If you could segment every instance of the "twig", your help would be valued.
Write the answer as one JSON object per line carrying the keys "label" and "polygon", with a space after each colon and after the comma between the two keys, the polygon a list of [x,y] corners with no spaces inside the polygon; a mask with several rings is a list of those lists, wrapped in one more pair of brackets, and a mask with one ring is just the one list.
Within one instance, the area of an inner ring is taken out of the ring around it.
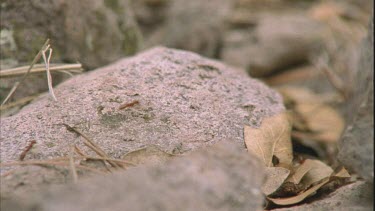
{"label": "twig", "polygon": [[30,151],[34,144],[36,144],[36,141],[34,140],[33,139],[21,154],[19,158],[20,161],[23,161],[27,153]]}
{"label": "twig", "polygon": [[[48,45],[45,50],[42,51],[42,56],[45,63],[46,70],[47,76],[47,82],[49,91],[51,95],[55,102],[57,99],[54,93],[52,83],[52,79],[49,66],[50,62],[50,59],[52,55],[53,50],[50,47],[50,45]],[[46,51],[49,51],[48,58],[46,58]]]}
{"label": "twig", "polygon": [[[75,133],[83,137],[84,139],[84,144],[87,146],[100,156],[101,156],[108,159],[109,158],[107,154],[88,137],[80,131],[77,129],[70,126],[66,124],[62,124],[67,128],[67,130]],[[120,168],[123,166],[120,166],[115,162],[108,160],[107,162],[112,166],[116,168]]]}
{"label": "twig", "polygon": [[2,103],[1,106],[5,104],[11,97],[18,87],[26,78],[30,72],[35,63],[40,59],[42,52],[46,47],[49,43],[49,39],[46,40],[46,41],[39,52],[38,53],[34,58],[30,66],[27,71],[21,79],[20,81],[16,82],[9,93],[5,99]]}
{"label": "twig", "polygon": [[70,170],[72,175],[73,181],[73,183],[77,183],[78,179],[78,177],[74,162],[74,147],[73,145],[70,149],[69,162]]}

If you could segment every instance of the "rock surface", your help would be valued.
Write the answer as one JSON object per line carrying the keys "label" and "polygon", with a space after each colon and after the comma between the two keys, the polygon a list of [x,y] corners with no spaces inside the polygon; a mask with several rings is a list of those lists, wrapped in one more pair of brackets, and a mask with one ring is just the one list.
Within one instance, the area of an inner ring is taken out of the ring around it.
{"label": "rock surface", "polygon": [[368,181],[373,183],[374,177],[374,120],[373,116],[374,112],[374,92],[373,88],[374,84],[374,71],[373,48],[374,44],[373,31],[373,16],[369,25],[369,34],[364,42],[362,47],[358,70],[357,70],[353,86],[354,90],[350,99],[347,113],[348,125],[346,130],[341,140],[339,148],[339,159],[345,167],[357,173]]}
{"label": "rock surface", "polygon": [[362,181],[357,181],[357,182],[342,187],[336,190],[336,191],[321,199],[313,202],[309,204],[305,204],[288,208],[274,209],[274,211],[320,211],[331,210],[354,211],[369,211],[373,210],[373,191],[372,186]]}
{"label": "rock surface", "polygon": [[226,28],[226,20],[231,10],[233,2],[225,0],[214,0],[206,1],[192,0],[188,1],[182,0],[172,0],[169,4],[166,15],[165,23],[158,26],[160,29],[156,30],[145,42],[145,46],[148,47],[161,44],[169,47],[192,51],[211,58],[218,58],[223,40],[222,34]]}
{"label": "rock surface", "polygon": [[[33,140],[37,142],[24,159],[43,159],[66,155],[70,145],[74,143],[85,149],[79,137],[68,131],[62,124],[67,124],[75,127],[94,140],[106,152],[112,157],[119,158],[124,154],[151,144],[156,145],[164,151],[174,153],[182,153],[224,140],[231,140],[238,143],[243,143],[243,124],[255,127],[259,126],[263,117],[275,114],[284,110],[281,96],[260,82],[235,69],[218,62],[204,58],[192,53],[164,48],[155,48],[131,58],[122,60],[116,63],[89,73],[74,77],[55,88],[55,93],[59,102],[55,102],[46,94],[35,102],[23,108],[17,115],[1,119],[1,132],[0,136],[1,150],[1,161],[17,160],[26,146]],[[140,102],[125,109],[118,109],[122,105],[136,101]]]}
{"label": "rock surface", "polygon": [[[0,61],[1,69],[11,68],[16,66],[29,65],[48,37],[49,38],[53,52],[51,63],[57,63],[66,62],[70,63],[81,62],[84,67],[89,69],[105,65],[127,55],[132,55],[140,48],[141,36],[137,25],[129,8],[128,0],[118,0],[114,1],[100,0],[93,1],[87,0],[80,1],[68,0],[40,1],[16,1],[6,0],[1,2],[1,15],[0,32],[1,36],[0,49],[1,56]],[[12,99],[18,99],[36,94],[47,90],[46,81],[44,75],[35,75],[27,79],[27,84],[19,87]],[[0,100],[3,101],[13,86],[13,81],[18,79],[0,78]],[[61,73],[53,76],[55,85],[64,79]]]}
{"label": "rock surface", "polygon": [[277,15],[263,14],[252,18],[252,22],[244,26],[238,27],[227,31],[225,37],[221,57],[226,63],[238,66],[247,70],[251,76],[260,77],[268,75],[277,71],[285,69],[291,66],[306,62],[316,46],[322,43],[322,36],[324,28],[320,24],[304,15],[293,14]]}
{"label": "rock surface", "polygon": [[208,149],[199,151],[185,157],[172,160],[164,165],[139,167],[105,177],[98,177],[83,181],[75,185],[70,185],[59,190],[51,190],[46,192],[23,195],[23,197],[9,200],[2,200],[1,210],[49,210],[53,211],[66,210],[143,210],[252,210],[260,209],[263,201],[260,187],[263,177],[263,172],[261,166],[256,158],[250,155],[238,144],[232,143],[220,143]]}
{"label": "rock surface", "polygon": [[31,62],[35,55],[39,50],[47,38],[51,38],[51,45],[54,50],[54,60],[59,62],[64,61],[74,62],[79,61],[89,68],[97,67],[106,64],[126,55],[134,54],[138,48],[140,39],[138,29],[131,12],[129,9],[129,4],[127,0],[110,1],[101,0],[95,1],[85,0],[77,2],[73,0],[35,1],[13,1],[7,0],[2,2],[1,7],[1,32],[2,36],[1,51],[2,59],[15,59],[20,63]]}

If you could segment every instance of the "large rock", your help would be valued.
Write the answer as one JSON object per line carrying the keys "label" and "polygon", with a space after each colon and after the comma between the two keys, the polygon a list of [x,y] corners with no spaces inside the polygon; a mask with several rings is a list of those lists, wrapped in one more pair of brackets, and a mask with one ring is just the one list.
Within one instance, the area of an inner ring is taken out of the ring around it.
{"label": "large rock", "polygon": [[221,143],[209,149],[194,153],[183,158],[175,159],[161,166],[148,166],[132,169],[105,177],[100,176],[74,185],[70,185],[57,191],[52,190],[45,192],[40,192],[27,193],[21,197],[1,200],[1,210],[44,210],[48,211],[71,210],[111,210],[115,211],[120,210],[213,210],[257,210],[261,208],[263,202],[260,187],[263,177],[263,170],[257,159],[246,152],[244,148],[232,142],[233,143]]}
{"label": "large rock", "polygon": [[[19,65],[25,65],[29,64],[40,49],[48,37],[53,51],[51,62],[59,63],[64,62],[74,63],[78,61],[84,65],[88,69],[104,65],[114,61],[126,55],[132,55],[139,49],[141,38],[138,27],[129,8],[128,0],[117,0],[113,1],[105,0],[97,0],[93,1],[87,0],[80,1],[68,0],[38,1],[16,1],[6,0],[1,2],[1,15],[0,32],[1,36],[0,49],[1,58],[0,63],[1,69],[10,68]],[[27,85],[24,84],[18,88],[16,93],[12,99],[17,99],[36,94],[47,90],[46,80],[44,74],[31,76],[27,80]],[[0,78],[0,99],[2,102],[13,86],[13,81],[17,79]],[[54,84],[61,82],[63,78],[54,76]]]}
{"label": "large rock", "polygon": [[286,69],[291,66],[307,62],[310,56],[315,50],[316,46],[322,44],[322,36],[324,29],[321,24],[304,15],[296,14],[287,14],[277,15],[264,14],[248,18],[252,23],[238,27],[234,27],[226,32],[221,55],[222,59],[229,64],[235,65],[246,69],[251,76],[258,77],[266,76],[280,70]]}
{"label": "large rock", "polygon": [[374,120],[373,116],[374,112],[374,92],[373,88],[374,84],[374,71],[373,48],[374,44],[373,31],[373,16],[369,25],[369,32],[368,36],[364,42],[361,50],[361,54],[357,71],[352,86],[354,89],[351,98],[349,99],[347,116],[348,126],[342,138],[339,148],[339,160],[349,169],[357,173],[368,181],[373,183],[374,177]]}
{"label": "large rock", "polygon": [[218,58],[221,48],[224,30],[226,29],[226,20],[231,10],[233,2],[226,0],[212,0],[208,1],[192,0],[188,1],[182,0],[171,0],[168,6],[167,16],[163,24],[159,25],[159,29],[154,32],[145,42],[145,46],[148,47],[160,44],[170,47],[191,51],[213,58]]}
{"label": "large rock", "polygon": [[30,63],[47,38],[51,38],[51,44],[54,51],[54,61],[66,61],[74,62],[78,61],[90,68],[97,67],[106,64],[126,55],[134,54],[137,51],[140,39],[137,26],[129,9],[129,4],[127,0],[110,1],[106,0],[90,1],[91,0],[76,1],[72,0],[34,1],[15,1],[7,0],[1,2],[1,36],[2,34],[1,50],[2,60],[13,59],[21,63]]}
{"label": "large rock", "polygon": [[[70,145],[74,143],[84,148],[79,137],[69,131],[61,124],[68,124],[77,128],[90,137],[112,156],[119,158],[125,153],[151,144],[156,145],[166,152],[181,153],[199,148],[223,140],[229,140],[243,144],[243,124],[255,127],[259,126],[263,118],[280,112],[284,109],[281,96],[260,82],[247,76],[239,70],[226,66],[222,63],[200,57],[192,53],[164,48],[155,48],[132,58],[122,60],[109,66],[72,78],[56,87],[55,92],[58,102],[53,101],[47,94],[35,102],[25,107],[17,115],[1,119],[1,132],[0,136],[1,150],[1,161],[17,160],[24,149],[32,139],[36,141],[35,147],[27,154],[26,159],[42,159],[59,156],[66,155]],[[135,101],[140,103],[121,110],[119,106]]]}

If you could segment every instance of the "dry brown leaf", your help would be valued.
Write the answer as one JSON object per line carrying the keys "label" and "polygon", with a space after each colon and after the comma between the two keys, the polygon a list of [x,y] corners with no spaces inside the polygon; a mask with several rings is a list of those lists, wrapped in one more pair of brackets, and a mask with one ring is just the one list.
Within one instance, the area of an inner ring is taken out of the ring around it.
{"label": "dry brown leaf", "polygon": [[262,188],[262,192],[267,196],[275,192],[284,182],[289,175],[290,174],[290,170],[282,167],[267,167],[265,170],[266,179],[263,184],[261,190]]}
{"label": "dry brown leaf", "polygon": [[163,163],[174,156],[176,156],[175,155],[165,152],[156,146],[155,145],[152,145],[130,152],[123,156],[123,159],[137,165],[140,164],[161,164]]}
{"label": "dry brown leaf", "polygon": [[318,95],[307,89],[306,88],[290,86],[285,86],[278,89],[278,90],[283,96],[284,100],[286,104],[293,104],[291,109],[294,111],[292,116],[293,120],[293,125],[297,130],[304,131],[308,131],[304,133],[304,137],[310,139],[321,142],[336,142],[339,138],[344,128],[344,120],[338,112],[330,106],[324,103],[325,99],[324,95]]}
{"label": "dry brown leaf", "polygon": [[341,168],[340,171],[339,171],[333,175],[331,176],[333,177],[348,178],[352,177],[351,176],[347,171],[345,168]]}
{"label": "dry brown leaf", "polygon": [[323,186],[338,177],[345,178],[350,176],[347,171],[343,168],[339,171],[339,172],[329,177],[326,177],[320,180],[321,181],[307,190],[303,192],[302,192],[296,196],[284,198],[272,198],[268,197],[266,198],[276,204],[281,205],[290,205],[298,203],[302,201],[309,196],[313,194]]}
{"label": "dry brown leaf", "polygon": [[302,87],[294,86],[282,86],[277,89],[282,95],[284,99],[284,101],[288,101],[287,102],[291,101],[294,103],[304,103],[302,102],[309,103],[322,103],[322,99],[320,97],[310,90]]}
{"label": "dry brown leaf", "polygon": [[329,182],[329,178],[326,178],[323,180],[318,184],[305,191],[301,193],[296,196],[285,198],[270,198],[268,197],[266,198],[276,204],[281,205],[289,205],[298,203],[305,199],[307,197],[314,193],[324,185],[328,183]]}
{"label": "dry brown leaf", "polygon": [[304,162],[308,162],[308,165],[310,165],[310,169],[303,177],[301,181],[301,182],[305,188],[307,188],[311,186],[313,184],[323,179],[332,175],[333,171],[333,169],[329,166],[322,162],[323,161],[317,160],[308,159]]}
{"label": "dry brown leaf", "polygon": [[339,138],[344,128],[344,122],[343,118],[339,115],[337,111],[327,105],[319,104],[314,104],[300,103],[302,104],[297,104],[295,108],[297,112],[304,118],[306,123],[309,130],[315,132],[310,134],[311,133],[305,134],[310,136],[310,138],[321,142],[330,142],[330,143],[338,141]]}
{"label": "dry brown leaf", "polygon": [[288,177],[287,182],[292,182],[294,184],[299,184],[301,180],[306,174],[306,173],[312,169],[312,163],[310,159],[306,159],[302,164],[297,167],[293,174],[291,174],[289,178]]}
{"label": "dry brown leaf", "polygon": [[287,165],[291,165],[293,158],[291,138],[291,124],[288,118],[287,111],[279,114],[263,119],[262,125],[258,128],[253,128],[249,126],[245,125],[244,128],[244,133],[245,143],[249,153],[252,153],[260,158],[263,162],[266,167],[272,167],[273,165],[272,160],[274,155],[278,159],[279,163]]}

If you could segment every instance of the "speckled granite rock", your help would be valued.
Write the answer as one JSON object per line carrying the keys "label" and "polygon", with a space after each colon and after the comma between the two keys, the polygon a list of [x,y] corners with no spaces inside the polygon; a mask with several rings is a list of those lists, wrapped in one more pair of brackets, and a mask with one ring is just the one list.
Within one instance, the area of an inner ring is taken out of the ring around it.
{"label": "speckled granite rock", "polygon": [[[108,1],[104,0],[85,0],[77,1],[73,0],[29,1],[23,1],[3,0],[0,6],[1,14],[0,33],[1,37],[0,48],[0,69],[12,68],[16,66],[29,65],[48,37],[54,53],[51,58],[51,63],[57,63],[66,62],[70,63],[81,62],[86,69],[96,68],[107,64],[127,55],[132,55],[139,50],[142,38],[129,6],[129,0]],[[19,87],[12,98],[14,100],[40,93],[48,90],[44,74],[37,74],[27,78],[26,83]],[[0,78],[0,102],[4,100],[16,81],[21,79]],[[61,74],[53,74],[54,85],[63,81],[66,77]]]}
{"label": "speckled granite rock", "polygon": [[14,59],[21,63],[30,63],[47,38],[51,38],[51,46],[54,51],[53,60],[58,62],[65,61],[74,62],[78,61],[90,68],[96,67],[107,64],[126,55],[130,55],[135,53],[139,47],[140,37],[138,28],[127,0],[108,1],[104,0],[98,0],[94,1],[86,0],[77,1],[71,0],[37,1],[18,1],[6,0],[1,2],[1,60]]}
{"label": "speckled granite rock", "polygon": [[348,104],[348,110],[347,114],[348,124],[347,128],[341,140],[339,147],[339,159],[346,168],[357,173],[368,181],[373,183],[374,177],[374,116],[373,118],[374,110],[374,87],[374,71],[373,48],[374,44],[373,35],[373,16],[369,25],[369,34],[362,46],[360,59],[353,86],[354,90]]}
{"label": "speckled granite rock", "polygon": [[83,181],[75,185],[70,185],[57,191],[37,192],[30,195],[29,193],[21,197],[1,201],[1,210],[38,210],[42,211],[83,210],[110,210],[114,211],[127,210],[141,211],[146,210],[165,210],[169,211],[180,210],[257,210],[261,208],[263,202],[260,187],[263,177],[263,172],[260,164],[256,158],[248,154],[239,144],[231,143],[220,143],[214,147],[194,153],[183,158],[177,158],[161,166],[142,167],[136,168],[123,172],[119,172],[107,177],[98,177]]}
{"label": "speckled granite rock", "polygon": [[226,20],[232,10],[233,1],[223,0],[212,0],[208,1],[192,0],[187,1],[183,0],[171,0],[168,6],[165,23],[159,25],[157,30],[154,31],[151,36],[145,39],[145,46],[147,47],[154,46],[159,44],[174,48],[192,51],[208,57],[215,58],[219,57],[223,37],[222,36],[226,27]]}
{"label": "speckled granite rock", "polygon": [[[159,47],[142,53],[132,58],[122,60],[106,67],[72,78],[56,87],[55,92],[59,102],[55,102],[46,94],[35,102],[23,108],[17,115],[1,119],[1,132],[0,136],[1,150],[1,161],[17,160],[21,153],[31,140],[38,142],[25,159],[43,159],[66,155],[71,144],[75,143],[85,149],[79,137],[66,130],[63,123],[75,126],[101,146],[110,156],[118,158],[127,152],[152,144],[167,152],[180,153],[192,150],[224,140],[231,140],[238,143],[243,143],[243,124],[258,127],[263,117],[275,114],[284,110],[281,96],[262,83],[249,77],[245,73],[218,62],[201,57],[193,53]],[[120,110],[119,106],[139,100],[139,104]]]}

